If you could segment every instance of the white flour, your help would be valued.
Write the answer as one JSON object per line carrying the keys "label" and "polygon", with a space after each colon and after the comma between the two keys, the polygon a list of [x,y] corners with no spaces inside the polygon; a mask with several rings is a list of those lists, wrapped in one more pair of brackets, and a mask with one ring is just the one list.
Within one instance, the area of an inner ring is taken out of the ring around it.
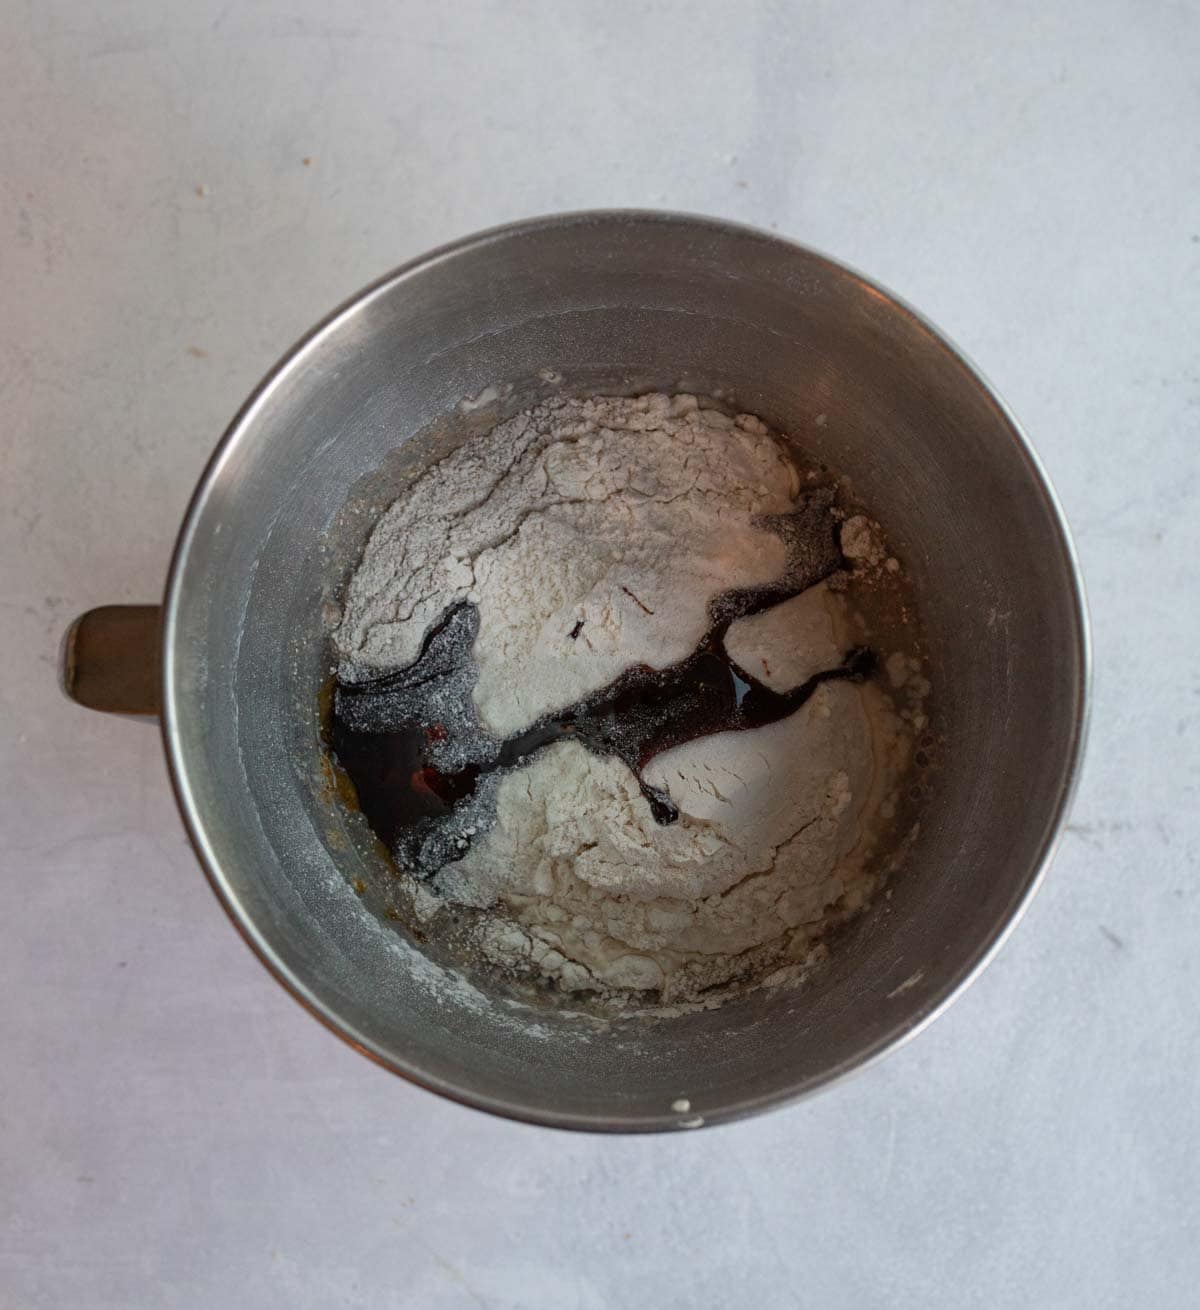
{"label": "white flour", "polygon": [[[691,396],[547,402],[501,425],[433,467],[379,520],[352,581],[336,639],[346,676],[404,667],[416,660],[428,629],[459,600],[478,606],[476,710],[485,729],[502,738],[608,684],[635,663],[664,667],[688,657],[709,626],[708,603],[721,592],[775,581],[788,558],[784,542],[758,518],[790,510],[805,481],[782,444],[757,419],[705,410]],[[870,897],[877,814],[891,808],[908,741],[884,694],[871,685],[826,682],[792,715],[761,729],[704,736],[651,759],[643,775],[679,807],[677,823],[657,824],[629,766],[568,740],[551,746],[498,779],[494,821],[461,860],[444,865],[418,899],[431,917],[447,902],[480,908],[479,944],[494,963],[578,990],[643,993],[674,1004],[806,959],[821,931]],[[860,637],[842,591],[823,584],[730,628],[724,647],[731,658],[774,691],[785,691],[838,664]],[[886,552],[868,520],[856,517],[842,525],[843,553],[858,567],[877,566]]]}
{"label": "white flour", "polygon": [[755,514],[786,511],[799,489],[799,474],[757,419],[699,410],[693,396],[649,396],[635,400],[551,401],[516,417],[438,464],[382,516],[352,581],[336,641],[344,659],[361,668],[400,668],[416,659],[424,633],[455,600],[471,600],[480,607],[475,701],[484,725],[501,737],[607,683],[633,663],[669,664],[688,655],[707,627],[707,601],[729,586],[765,583],[780,573],[786,556],[781,540],[753,524]]}

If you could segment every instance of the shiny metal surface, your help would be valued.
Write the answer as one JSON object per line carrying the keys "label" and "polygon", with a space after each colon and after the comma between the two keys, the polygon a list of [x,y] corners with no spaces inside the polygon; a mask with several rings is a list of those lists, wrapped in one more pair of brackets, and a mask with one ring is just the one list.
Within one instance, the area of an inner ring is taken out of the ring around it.
{"label": "shiny metal surface", "polygon": [[[783,1103],[862,1066],[924,1026],[986,962],[1014,923],[1049,859],[1078,769],[1085,719],[1088,638],[1078,571],[1055,498],[1011,415],[969,365],[925,321],[870,282],[813,252],[752,230],[681,215],[615,212],[548,217],[479,235],[418,260],[362,293],[301,343],[260,387],[227,432],[190,506],[171,569],[164,611],[163,730],[173,781],[195,847],[226,910],[271,971],[325,1023],[382,1064],[443,1094],[497,1113],[546,1124],[598,1130],[654,1130],[717,1122]],[[316,724],[318,690],[328,671],[321,620],[378,510],[411,468],[553,386],[577,394],[657,388],[727,393],[851,476],[914,574],[922,600],[945,756],[907,865],[884,898],[839,941],[828,970],[803,991],[754,996],[709,1013],[605,1025],[549,1007],[529,1011],[432,961],[352,892],[351,880],[377,873],[322,784]],[[460,401],[495,399],[463,414]]]}

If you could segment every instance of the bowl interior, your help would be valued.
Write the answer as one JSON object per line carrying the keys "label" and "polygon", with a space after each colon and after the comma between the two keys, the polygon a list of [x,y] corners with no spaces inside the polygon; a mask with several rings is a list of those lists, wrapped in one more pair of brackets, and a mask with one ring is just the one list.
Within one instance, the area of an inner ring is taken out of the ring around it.
{"label": "bowl interior", "polygon": [[[688,1119],[715,1122],[807,1091],[866,1060],[921,1024],[988,955],[1031,890],[1054,836],[1074,774],[1082,729],[1086,638],[1070,552],[1054,502],[1009,416],[969,367],[924,322],[861,278],[809,251],[746,229],[670,215],[601,214],[543,220],[475,238],[402,270],[332,318],[283,363],[235,421],[196,496],[173,568],[166,627],[166,735],[177,787],[196,842],[225,905],[272,969],[329,1023],[386,1064],[442,1092],[505,1114],[573,1127],[648,1129],[680,1125],[673,1101],[690,1100]],[[356,877],[378,887],[378,867],[330,796],[318,749],[318,696],[328,670],[324,616],[377,514],[416,467],[552,389],[577,394],[686,390],[720,394],[796,436],[805,449],[848,474],[914,575],[930,652],[943,753],[906,866],[839,943],[828,968],[801,990],[757,994],[717,1010],[664,1020],[606,1023],[551,1007],[527,1008],[443,966],[352,890]]]}

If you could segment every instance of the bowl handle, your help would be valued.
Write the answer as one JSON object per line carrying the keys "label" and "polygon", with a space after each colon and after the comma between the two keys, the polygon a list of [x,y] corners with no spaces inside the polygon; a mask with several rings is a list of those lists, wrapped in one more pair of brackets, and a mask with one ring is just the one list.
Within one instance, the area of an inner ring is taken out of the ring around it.
{"label": "bowl handle", "polygon": [[108,605],[89,610],[74,620],[64,636],[60,664],[61,685],[67,696],[82,705],[98,711],[145,718],[157,718],[161,702],[161,611],[157,605]]}

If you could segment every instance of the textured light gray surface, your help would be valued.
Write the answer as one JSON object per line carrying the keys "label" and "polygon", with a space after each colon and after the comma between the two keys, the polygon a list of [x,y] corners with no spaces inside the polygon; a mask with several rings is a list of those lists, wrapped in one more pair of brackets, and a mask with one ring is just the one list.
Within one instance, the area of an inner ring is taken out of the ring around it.
{"label": "textured light gray surface", "polygon": [[[0,868],[0,1306],[418,1305],[431,1307],[820,1306],[1191,1306],[1200,1269],[1200,1041],[1197,601],[1200,546],[1200,133],[1200,12],[1194,4],[977,5],[583,4],[127,5],[90,10],[64,2],[6,6],[0,69],[0,381],[3,463],[0,485]],[[979,360],[1030,430],[1075,526],[1094,611],[1097,671],[1091,753],[1070,831],[1043,892],[997,963],[930,1033],[853,1082],[799,1108],[701,1135],[637,1140],[566,1136],[498,1122],[434,1099],[375,1069],[322,1030],[275,986],[226,923],[183,841],[153,731],[87,714],[59,699],[52,670],[63,624],[92,603],[155,598],[188,491],[227,418],[285,345],[357,285],[445,238],[530,212],[624,203],[706,211],[779,229],[859,265],[919,305]]]}

